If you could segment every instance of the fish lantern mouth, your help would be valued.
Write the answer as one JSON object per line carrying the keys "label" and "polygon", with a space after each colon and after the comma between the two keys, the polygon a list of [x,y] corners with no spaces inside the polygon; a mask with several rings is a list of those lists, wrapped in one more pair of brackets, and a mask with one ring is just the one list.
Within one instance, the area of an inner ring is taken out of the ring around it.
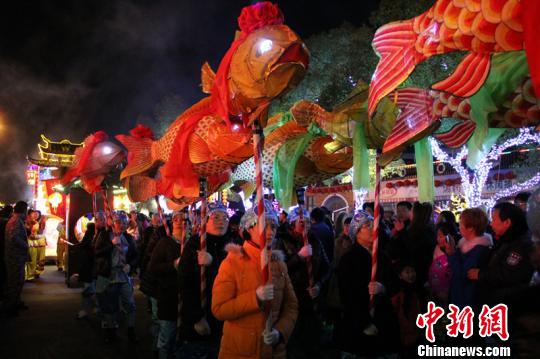
{"label": "fish lantern mouth", "polygon": [[267,94],[271,97],[277,97],[286,93],[297,86],[303,78],[307,70],[309,63],[309,53],[303,42],[295,42],[286,48],[285,50],[271,68],[267,78]]}

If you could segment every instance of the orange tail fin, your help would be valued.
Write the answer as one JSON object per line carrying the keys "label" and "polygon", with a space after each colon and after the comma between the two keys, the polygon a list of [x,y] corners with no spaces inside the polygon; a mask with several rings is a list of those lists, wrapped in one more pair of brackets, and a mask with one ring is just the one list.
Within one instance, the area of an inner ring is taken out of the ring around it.
{"label": "orange tail fin", "polygon": [[118,135],[114,137],[128,149],[127,161],[127,165],[121,174],[120,179],[122,179],[143,173],[153,168],[156,162],[153,158],[152,153],[152,148],[153,140],[145,137],[139,138],[128,135]]}
{"label": "orange tail fin", "polygon": [[438,117],[433,114],[433,98],[427,90],[416,88],[403,88],[392,93],[387,97],[395,102],[398,107],[401,111],[392,130],[383,147],[383,153],[398,151],[403,147],[414,142],[418,139],[423,137],[439,126]]}
{"label": "orange tail fin", "polygon": [[456,96],[463,97],[469,97],[476,93],[484,83],[490,71],[490,65],[491,53],[471,53],[464,58],[449,77],[433,85],[432,88],[441,91],[447,92]]}
{"label": "orange tail fin", "polygon": [[446,132],[434,135],[435,138],[444,143],[447,147],[454,148],[458,148],[466,144],[469,139],[472,135],[477,125],[472,121],[465,121],[455,124],[451,129]]}
{"label": "orange tail fin", "polygon": [[374,49],[381,58],[372,77],[369,91],[368,110],[368,114],[372,116],[380,100],[408,78],[418,63],[427,58],[415,49],[415,43],[417,36],[413,29],[413,19],[404,21],[391,23],[383,26],[378,29],[374,37],[372,44]]}
{"label": "orange tail fin", "polygon": [[127,191],[130,201],[135,202],[143,202],[149,199],[153,198],[158,194],[157,189],[157,181],[149,177],[135,175],[137,176],[130,176],[123,180],[123,184]]}

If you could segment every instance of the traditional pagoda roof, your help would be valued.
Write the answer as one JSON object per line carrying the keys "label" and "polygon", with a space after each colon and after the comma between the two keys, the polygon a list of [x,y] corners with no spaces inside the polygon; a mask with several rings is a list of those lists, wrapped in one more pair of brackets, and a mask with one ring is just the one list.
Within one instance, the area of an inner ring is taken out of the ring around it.
{"label": "traditional pagoda roof", "polygon": [[29,156],[27,158],[29,162],[44,167],[68,167],[72,165],[74,158],[76,149],[83,146],[83,143],[74,143],[66,139],[56,142],[52,141],[42,134],[41,138],[43,142],[38,144],[40,159],[35,159]]}

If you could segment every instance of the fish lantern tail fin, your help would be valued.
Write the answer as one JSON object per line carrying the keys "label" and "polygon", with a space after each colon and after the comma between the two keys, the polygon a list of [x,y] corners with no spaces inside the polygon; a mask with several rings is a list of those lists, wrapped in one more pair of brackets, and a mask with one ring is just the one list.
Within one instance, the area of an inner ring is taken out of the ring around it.
{"label": "fish lantern tail fin", "polygon": [[139,125],[134,129],[130,131],[130,135],[118,135],[114,137],[125,146],[128,152],[127,159],[128,162],[120,177],[121,179],[140,174],[150,170],[156,165],[156,161],[152,155],[153,137],[151,130],[143,126]]}
{"label": "fish lantern tail fin", "polygon": [[423,54],[416,51],[415,46],[417,35],[414,31],[413,24],[413,19],[409,20],[390,23],[379,28],[376,33],[373,40],[372,45],[376,53],[379,55],[380,59],[372,78],[369,91],[368,110],[369,116],[373,115],[380,100],[407,79],[414,70],[417,64],[427,58]]}

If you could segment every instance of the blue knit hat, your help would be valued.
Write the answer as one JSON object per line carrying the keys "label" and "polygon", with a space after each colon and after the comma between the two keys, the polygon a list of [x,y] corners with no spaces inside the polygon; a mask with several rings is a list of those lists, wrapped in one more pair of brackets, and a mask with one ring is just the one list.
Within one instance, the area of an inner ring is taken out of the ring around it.
{"label": "blue knit hat", "polygon": [[213,214],[219,211],[220,212],[222,212],[228,215],[226,207],[221,203],[217,202],[212,202],[207,204],[207,210],[206,215],[208,219],[212,214]]}
{"label": "blue knit hat", "polygon": [[[247,229],[251,228],[257,224],[258,220],[258,207],[257,205],[246,211],[246,212],[242,217],[240,223],[240,229]],[[264,202],[265,217],[266,223],[271,222],[277,226],[278,224],[278,217],[276,212],[271,202],[265,199]]]}
{"label": "blue knit hat", "polygon": [[[300,216],[300,208],[299,206],[295,206],[290,212],[287,218],[289,223],[294,223]],[[304,219],[305,218],[309,219],[309,213],[304,207],[303,212]]]}
{"label": "blue knit hat", "polygon": [[368,222],[373,222],[374,218],[367,212],[363,210],[359,210],[354,215],[349,227],[349,237],[354,240],[356,236],[362,225]]}

